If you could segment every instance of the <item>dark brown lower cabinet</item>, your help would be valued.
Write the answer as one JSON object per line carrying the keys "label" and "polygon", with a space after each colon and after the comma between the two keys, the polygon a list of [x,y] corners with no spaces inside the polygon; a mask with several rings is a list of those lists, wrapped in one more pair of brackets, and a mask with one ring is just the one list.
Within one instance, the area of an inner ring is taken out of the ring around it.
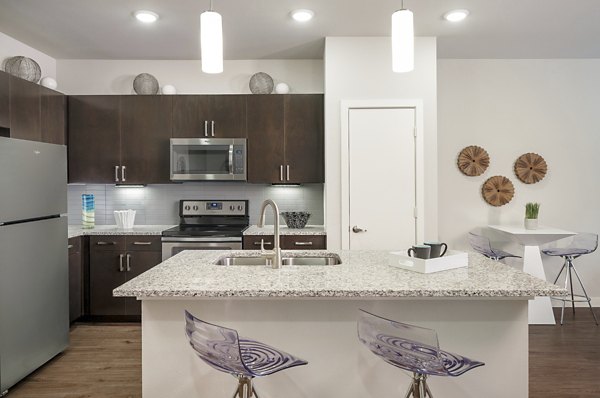
{"label": "dark brown lower cabinet", "polygon": [[83,315],[84,311],[84,280],[82,242],[82,237],[75,237],[68,240],[68,255],[69,277],[69,319],[71,323],[75,321]]}
{"label": "dark brown lower cabinet", "polygon": [[136,320],[141,314],[141,303],[134,298],[113,297],[112,290],[160,263],[162,258],[160,248],[160,237],[156,236],[90,236],[90,256],[89,273],[90,289],[89,293],[90,311],[89,315],[94,319],[103,318],[117,320],[121,319],[130,320],[133,316]]}
{"label": "dark brown lower cabinet", "polygon": [[[281,248],[285,250],[326,250],[326,235],[282,235],[280,239]],[[265,249],[272,249],[274,245],[274,235],[248,235],[243,237],[243,250],[260,250],[261,246],[261,240],[263,242]]]}

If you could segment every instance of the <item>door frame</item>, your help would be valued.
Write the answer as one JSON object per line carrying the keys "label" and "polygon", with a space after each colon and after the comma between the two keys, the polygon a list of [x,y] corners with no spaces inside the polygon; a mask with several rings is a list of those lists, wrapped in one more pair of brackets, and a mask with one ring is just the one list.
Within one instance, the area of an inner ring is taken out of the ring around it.
{"label": "door frame", "polygon": [[351,109],[374,109],[407,108],[415,110],[415,179],[416,229],[415,233],[416,243],[424,241],[425,232],[424,228],[425,224],[424,177],[424,134],[423,101],[419,99],[370,99],[366,100],[341,100],[341,205],[341,234],[342,250],[350,250],[350,199],[349,138],[349,118]]}

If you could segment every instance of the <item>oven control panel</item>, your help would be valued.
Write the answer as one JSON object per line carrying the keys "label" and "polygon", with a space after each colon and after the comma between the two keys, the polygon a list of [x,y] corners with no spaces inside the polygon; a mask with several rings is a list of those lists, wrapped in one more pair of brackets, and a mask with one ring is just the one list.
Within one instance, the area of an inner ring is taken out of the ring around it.
{"label": "oven control panel", "polygon": [[183,217],[189,217],[210,215],[225,216],[243,216],[247,215],[247,201],[229,200],[182,200],[180,203],[180,215]]}

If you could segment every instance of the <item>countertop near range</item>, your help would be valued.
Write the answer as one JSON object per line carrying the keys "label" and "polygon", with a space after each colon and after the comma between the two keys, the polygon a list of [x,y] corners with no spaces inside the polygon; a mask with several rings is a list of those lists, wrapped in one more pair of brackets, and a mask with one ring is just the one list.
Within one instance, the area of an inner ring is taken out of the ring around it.
{"label": "countertop near range", "polygon": [[72,225],[68,225],[68,238],[71,238],[79,236],[102,235],[161,235],[163,231],[174,226],[175,225],[137,225],[130,229],[117,228],[117,225],[104,225],[96,226],[92,229],[84,229],[80,226]]}
{"label": "countertop near range", "polygon": [[[324,226],[308,225],[304,228],[300,229],[296,229],[290,228],[286,226],[281,226],[280,231],[280,235],[326,235],[326,231]],[[247,236],[274,235],[274,225],[267,225],[261,228],[255,225],[251,225],[249,228],[244,231],[243,235]]]}
{"label": "countertop near range", "polygon": [[283,266],[280,270],[264,266],[231,266],[215,265],[220,258],[232,256],[260,256],[259,251],[184,251],[171,258],[114,290],[114,296],[134,296],[139,298],[226,297],[232,298],[241,297],[363,297],[424,297],[499,298],[503,297],[528,298],[535,296],[560,296],[566,293],[564,289],[473,252],[469,252],[469,267],[428,274],[421,274],[388,266],[388,251],[283,251],[283,257],[320,256],[339,256],[343,264],[324,266]]}

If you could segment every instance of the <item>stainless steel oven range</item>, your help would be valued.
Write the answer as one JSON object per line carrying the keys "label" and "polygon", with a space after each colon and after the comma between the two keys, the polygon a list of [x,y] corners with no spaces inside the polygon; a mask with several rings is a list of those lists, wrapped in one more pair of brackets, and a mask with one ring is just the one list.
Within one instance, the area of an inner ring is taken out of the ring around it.
{"label": "stainless steel oven range", "polygon": [[181,200],[179,204],[180,225],[162,232],[162,257],[163,261],[184,250],[242,250],[243,231],[249,227],[248,200]]}

